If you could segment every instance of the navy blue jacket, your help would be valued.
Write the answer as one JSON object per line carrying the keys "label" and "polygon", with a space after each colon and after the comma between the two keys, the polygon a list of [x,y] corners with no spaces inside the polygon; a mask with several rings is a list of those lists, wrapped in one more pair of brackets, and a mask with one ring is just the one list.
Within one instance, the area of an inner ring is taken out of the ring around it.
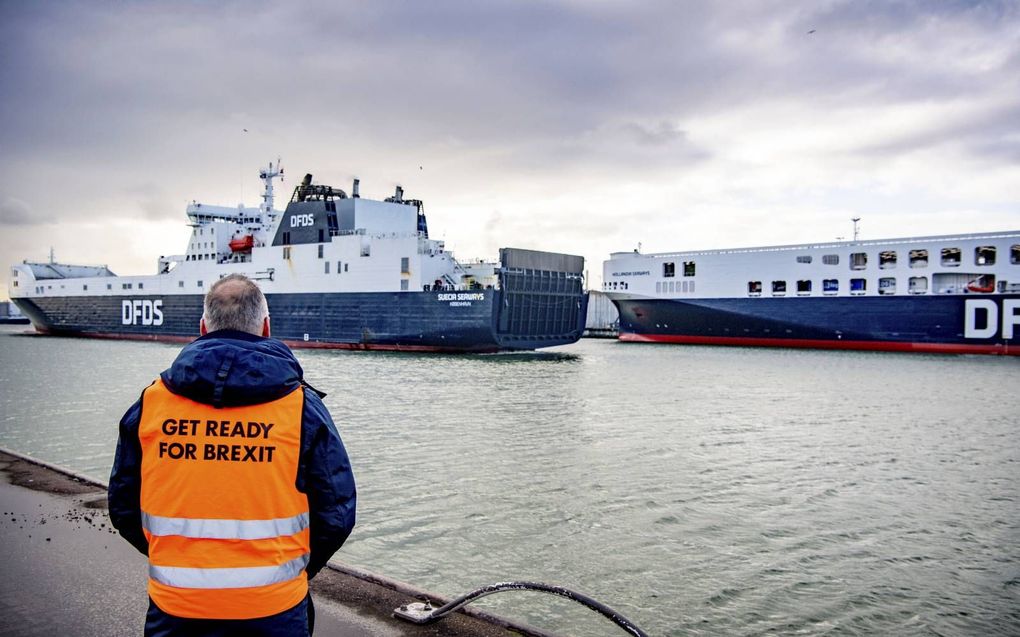
{"label": "navy blue jacket", "polygon": [[[302,369],[287,346],[280,341],[229,330],[222,330],[207,334],[184,347],[170,368],[160,374],[165,386],[173,393],[204,404],[220,407],[255,405],[278,399],[305,384],[299,464],[295,480],[296,488],[309,499],[311,556],[307,569],[309,579],[314,576],[347,539],[355,524],[356,490],[349,459],[335,426],[321,399],[323,395],[303,382]],[[143,554],[148,554],[148,543],[142,531],[140,501],[142,456],[138,433],[142,407],[141,397],[125,414],[120,423],[120,434],[108,489],[109,512],[114,527]]]}

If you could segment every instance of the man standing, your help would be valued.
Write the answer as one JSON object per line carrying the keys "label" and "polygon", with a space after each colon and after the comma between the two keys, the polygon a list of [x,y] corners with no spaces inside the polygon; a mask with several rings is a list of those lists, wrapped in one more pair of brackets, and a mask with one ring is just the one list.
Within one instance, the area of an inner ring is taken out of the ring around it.
{"label": "man standing", "polygon": [[149,606],[145,626],[145,636],[257,635],[310,636],[315,618],[307,583],[346,540],[355,523],[356,490],[347,454],[320,394],[303,381],[301,366],[282,342],[271,339],[267,301],[255,283],[236,273],[217,281],[206,294],[199,338],[182,349],[172,366],[148,387],[123,417],[108,493],[111,521],[124,537],[149,558]]}

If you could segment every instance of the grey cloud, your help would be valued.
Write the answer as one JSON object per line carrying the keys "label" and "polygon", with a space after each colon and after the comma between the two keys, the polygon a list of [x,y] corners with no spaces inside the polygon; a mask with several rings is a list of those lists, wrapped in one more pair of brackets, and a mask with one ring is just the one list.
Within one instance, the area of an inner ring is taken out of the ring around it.
{"label": "grey cloud", "polygon": [[[190,5],[186,12],[171,4],[122,5],[104,12],[92,4],[68,5],[48,16],[35,10],[4,30],[11,52],[25,65],[11,65],[0,76],[6,96],[3,114],[29,126],[12,126],[3,134],[27,145],[30,138],[47,150],[66,144],[116,151],[153,131],[186,138],[197,137],[196,122],[225,124],[238,109],[247,112],[254,127],[280,130],[282,120],[301,119],[304,134],[324,139],[371,139],[380,144],[423,144],[443,135],[472,144],[500,144],[580,135],[616,120],[663,121],[778,95],[837,101],[862,92],[874,99],[892,99],[894,93],[954,90],[973,80],[943,74],[937,69],[904,69],[856,51],[880,44],[881,37],[911,37],[910,29],[930,15],[945,16],[941,3],[860,4],[847,2],[795,7],[769,2],[741,6],[654,2],[637,11],[628,4],[409,3],[381,2],[351,7],[327,3]],[[770,56],[745,45],[777,33]],[[981,12],[959,9],[950,17],[987,23]],[[635,129],[636,136],[653,142],[662,131]]]}
{"label": "grey cloud", "polygon": [[171,219],[172,220],[179,220],[183,218],[182,207],[173,205],[167,193],[157,184],[147,182],[124,188],[121,200],[134,209],[129,212],[139,212],[144,219],[156,221]]}
{"label": "grey cloud", "polygon": [[[656,1],[645,3],[400,2],[386,0],[356,5],[329,3],[133,3],[0,3],[0,142],[7,156],[0,160],[0,188],[41,208],[72,216],[68,203],[37,195],[51,177],[30,170],[42,165],[87,202],[114,196],[99,175],[141,183],[153,179],[151,166],[166,166],[164,187],[158,194],[117,193],[119,200],[92,210],[137,209],[150,219],[179,217],[184,196],[205,198],[217,173],[237,173],[222,163],[261,164],[265,153],[281,153],[298,172],[363,171],[365,166],[450,165],[492,175],[505,172],[625,177],[678,172],[711,156],[714,149],[695,147],[693,121],[769,100],[789,100],[822,109],[837,105],[879,106],[913,100],[1009,94],[1020,100],[1016,4],[1005,2],[790,2],[722,3]],[[980,49],[986,43],[1013,42],[1014,55],[1002,66],[975,73],[921,64],[889,54],[893,45],[921,51],[944,39]],[[1005,109],[967,131],[945,131],[976,154],[992,146],[1016,115]],[[939,131],[860,152],[894,154],[939,141]]]}
{"label": "grey cloud", "polygon": [[5,197],[0,202],[0,225],[22,226],[27,225],[37,225],[43,221],[34,215],[31,207],[25,201],[11,197]]}
{"label": "grey cloud", "polygon": [[664,146],[676,143],[683,142],[686,138],[687,133],[668,122],[664,121],[652,126],[648,126],[633,122],[623,125],[622,129],[627,133],[632,136],[637,144],[647,146]]}
{"label": "grey cloud", "polygon": [[881,144],[860,147],[853,152],[867,156],[893,156],[945,145],[953,145],[971,153],[974,157],[987,157],[997,160],[1004,158],[1014,163],[1020,155],[1020,97],[1017,103],[1004,107],[987,109],[977,116],[963,120],[935,122],[925,130],[897,136]]}

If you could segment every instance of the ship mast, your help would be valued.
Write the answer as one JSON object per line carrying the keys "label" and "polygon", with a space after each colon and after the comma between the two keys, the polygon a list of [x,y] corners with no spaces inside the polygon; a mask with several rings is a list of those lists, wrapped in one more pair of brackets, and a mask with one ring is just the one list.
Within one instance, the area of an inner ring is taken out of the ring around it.
{"label": "ship mast", "polygon": [[271,161],[267,167],[260,170],[259,177],[264,182],[264,191],[262,195],[263,202],[260,206],[260,211],[265,215],[269,222],[275,221],[276,215],[273,208],[274,204],[274,196],[273,179],[279,177],[283,181],[284,170],[280,164],[280,159],[278,158],[275,168]]}

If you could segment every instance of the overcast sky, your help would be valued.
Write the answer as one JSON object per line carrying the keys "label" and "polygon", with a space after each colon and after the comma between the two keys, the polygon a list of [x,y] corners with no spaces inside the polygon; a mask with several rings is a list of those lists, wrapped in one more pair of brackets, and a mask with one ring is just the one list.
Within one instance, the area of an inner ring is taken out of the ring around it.
{"label": "overcast sky", "polygon": [[188,239],[184,208],[191,199],[221,205],[257,204],[259,167],[280,155],[287,173],[279,208],[304,173],[349,191],[352,177],[361,177],[362,195],[382,199],[400,183],[409,197],[424,199],[431,233],[462,258],[494,257],[501,246],[572,252],[587,257],[593,288],[601,282],[601,263],[612,252],[641,246],[645,252],[823,241],[852,235],[851,217],[860,216],[863,238],[1020,229],[1020,1],[619,2],[598,0],[543,2],[40,2],[0,1],[0,263],[46,259],[51,245],[59,262],[108,264],[118,274],[154,274],[158,255],[183,253]]}

